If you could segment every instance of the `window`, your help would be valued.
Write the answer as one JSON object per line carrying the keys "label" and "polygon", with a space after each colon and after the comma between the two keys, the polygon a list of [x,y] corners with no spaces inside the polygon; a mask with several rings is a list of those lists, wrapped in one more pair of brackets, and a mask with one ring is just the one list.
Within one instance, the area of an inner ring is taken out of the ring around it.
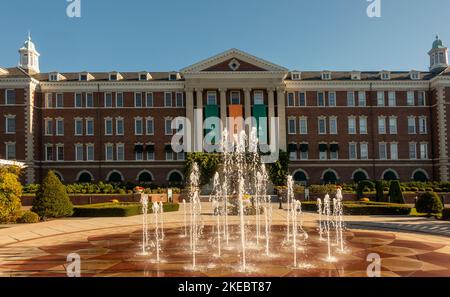
{"label": "window", "polygon": [[217,94],[214,90],[214,92],[210,91],[212,92],[207,92],[207,105],[217,105]]}
{"label": "window", "polygon": [[153,118],[147,118],[146,121],[146,134],[149,135],[154,135],[154,122]]}
{"label": "window", "polygon": [[87,81],[88,79],[88,75],[86,74],[80,74],[79,79],[81,81]]}
{"label": "window", "polygon": [[367,117],[362,116],[362,117],[359,118],[359,124],[360,134],[366,134],[368,133],[367,126]]}
{"label": "window", "polygon": [[425,160],[429,159],[428,158],[428,144],[426,143],[421,143],[420,146],[420,159]]}
{"label": "window", "polygon": [[381,134],[386,134],[386,118],[384,117],[378,117],[378,133]]}
{"label": "window", "polygon": [[319,134],[324,135],[322,134],[326,134],[326,118],[323,117],[318,119],[318,130]]}
{"label": "window", "polygon": [[46,145],[45,148],[45,160],[48,161],[53,161],[53,146],[51,145]]}
{"label": "window", "polygon": [[300,160],[308,160],[309,158],[309,151],[308,144],[301,144],[300,147]]}
{"label": "window", "polygon": [[59,136],[63,136],[64,134],[64,120],[62,119],[56,119],[56,135]]}
{"label": "window", "polygon": [[124,102],[123,93],[119,92],[120,93],[116,93],[116,108],[119,108],[124,107]]}
{"label": "window", "polygon": [[391,160],[398,160],[398,144],[396,143],[391,143],[390,146],[390,154]]}
{"label": "window", "polygon": [[299,106],[306,106],[306,93],[302,92],[300,92],[299,95]]}
{"label": "window", "polygon": [[408,134],[416,134],[416,118],[414,116],[410,116],[409,118],[408,116]]}
{"label": "window", "polygon": [[166,149],[165,158],[167,161],[172,161],[173,159],[173,151],[168,151],[170,150]]}
{"label": "window", "polygon": [[176,107],[184,107],[184,94],[180,92],[177,92],[176,95]]}
{"label": "window", "polygon": [[16,104],[16,94],[15,90],[7,90],[6,89],[5,94],[6,92],[5,97],[6,98],[5,103],[7,105],[12,105]]}
{"label": "window", "polygon": [[292,160],[297,160],[297,145],[294,143],[290,144],[289,145],[289,159]]}
{"label": "window", "polygon": [[407,94],[407,105],[410,106],[414,106],[415,104],[414,91],[408,91]]}
{"label": "window", "polygon": [[296,119],[294,118],[289,118],[288,121],[288,133],[292,135],[292,134],[296,134]]}
{"label": "window", "polygon": [[388,92],[388,106],[392,107],[396,106],[396,92],[390,91],[392,92]]}
{"label": "window", "polygon": [[380,106],[385,106],[385,93],[382,91],[378,91],[377,94],[377,105]]}
{"label": "window", "polygon": [[349,146],[349,159],[352,160],[356,160],[357,158],[357,144],[355,143],[350,143]]}
{"label": "window", "polygon": [[287,96],[287,105],[288,107],[292,107],[295,106],[295,98],[294,93],[288,93]]}
{"label": "window", "polygon": [[63,108],[64,106],[63,98],[63,94],[62,93],[58,93],[57,95],[56,93],[56,108]]}
{"label": "window", "polygon": [[413,142],[411,143],[409,143],[409,159],[414,160],[418,159],[417,158],[417,144]]}
{"label": "window", "polygon": [[80,93],[76,93],[75,96],[75,108],[81,108],[83,107],[82,100],[82,94]]}
{"label": "window", "polygon": [[14,143],[6,143],[5,151],[5,155],[7,160],[15,160],[16,158],[16,144]]}
{"label": "window", "polygon": [[172,93],[170,92],[166,92],[165,95],[165,106],[167,107],[171,107],[172,105]]}
{"label": "window", "polygon": [[389,133],[392,134],[397,134],[397,118],[395,117],[390,117],[389,120]]}
{"label": "window", "polygon": [[62,145],[57,145],[56,147],[57,151],[56,158],[57,161],[64,161],[64,146]]}
{"label": "window", "polygon": [[170,118],[166,118],[165,121],[165,135],[173,135],[173,131],[171,126],[172,124],[172,119]]}
{"label": "window", "polygon": [[106,144],[105,147],[105,160],[108,161],[113,161],[114,159],[114,149],[113,144]]}
{"label": "window", "polygon": [[239,105],[240,103],[240,92],[234,91],[230,93],[231,100],[229,101],[231,101],[231,105]]}
{"label": "window", "polygon": [[322,80],[331,80],[331,73],[329,72],[323,72],[321,76],[322,76]]}
{"label": "window", "polygon": [[387,144],[385,143],[379,143],[379,159],[382,160],[387,160]]}
{"label": "window", "polygon": [[52,108],[53,106],[53,94],[51,93],[46,93],[45,96],[45,107],[48,108]]}
{"label": "window", "polygon": [[95,157],[94,159],[94,145],[92,144],[87,144],[86,147],[86,161],[94,161]]}
{"label": "window", "polygon": [[146,93],[146,107],[153,107],[154,105],[154,96],[152,92],[148,92],[150,93]]}
{"label": "window", "polygon": [[86,135],[91,136],[95,135],[94,134],[94,120],[92,119],[86,119]]}
{"label": "window", "polygon": [[308,130],[307,119],[306,117],[301,117],[299,121],[299,131],[301,135],[305,135],[308,134]]}
{"label": "window", "polygon": [[112,102],[112,93],[105,93],[105,98],[104,107],[107,108],[111,108],[113,107]]}
{"label": "window", "polygon": [[125,153],[124,144],[117,144],[116,147],[116,155],[117,155],[116,157],[117,161],[124,161],[125,159]]}
{"label": "window", "polygon": [[426,104],[426,96],[424,91],[420,91],[422,92],[418,92],[418,106],[425,106]]}
{"label": "window", "polygon": [[328,95],[328,102],[330,107],[335,107],[336,105],[336,93],[334,92],[329,92]]}
{"label": "window", "polygon": [[419,117],[419,133],[422,134],[426,134],[427,132],[427,117],[423,116]]}
{"label": "window", "polygon": [[75,119],[75,134],[76,136],[80,136],[83,135],[83,123],[82,119]]}
{"label": "window", "polygon": [[261,91],[255,91],[254,94],[254,105],[263,105],[264,103],[264,93]]}
{"label": "window", "polygon": [[[155,159],[154,146],[150,146],[152,145],[148,146],[147,147],[147,160],[150,161],[154,161]],[[151,147],[151,149],[148,148]]]}
{"label": "window", "polygon": [[358,94],[358,105],[361,107],[365,107],[366,105],[366,92],[362,91],[359,91]]}
{"label": "window", "polygon": [[322,92],[318,92],[317,95],[317,106],[325,106],[325,102],[324,93]]}
{"label": "window", "polygon": [[117,81],[118,79],[118,75],[116,74],[110,74],[110,81]]}
{"label": "window", "polygon": [[135,118],[135,135],[142,135],[143,133],[143,123],[142,118]]}
{"label": "window", "polygon": [[327,144],[319,144],[319,159],[322,160],[327,160]]}
{"label": "window", "polygon": [[6,134],[15,134],[16,132],[16,120],[15,116],[6,116],[6,120],[5,118],[6,124]]}
{"label": "window", "polygon": [[91,108],[93,108],[94,107],[93,94],[91,93],[86,93],[86,107]]}
{"label": "window", "polygon": [[135,107],[143,107],[142,97],[142,93],[135,93]]}
{"label": "window", "polygon": [[389,80],[390,78],[390,73],[388,72],[383,72],[381,75],[381,79],[384,80]]}
{"label": "window", "polygon": [[350,134],[354,134],[358,133],[356,131],[356,118],[354,117],[349,117],[348,120],[348,133]]}
{"label": "window", "polygon": [[185,153],[183,152],[179,152],[181,153],[177,153],[177,160],[180,161],[184,161],[185,159]]}
{"label": "window", "polygon": [[45,119],[45,134],[46,136],[50,136],[53,135],[53,123],[52,119]]}
{"label": "window", "polygon": [[354,107],[356,105],[355,100],[355,93],[353,92],[347,92],[347,106],[352,107]]}
{"label": "window", "polygon": [[360,156],[361,160],[368,160],[369,156],[368,155],[368,143],[360,143]]}
{"label": "window", "polygon": [[330,128],[329,126],[330,132],[330,134],[336,135],[338,133],[337,128],[337,117],[330,117],[329,122]]}
{"label": "window", "polygon": [[84,160],[84,156],[83,145],[81,144],[77,144],[75,147],[75,160],[78,161],[82,161]]}
{"label": "window", "polygon": [[116,121],[116,135],[124,135],[124,119],[122,118],[117,118]]}
{"label": "window", "polygon": [[105,135],[109,136],[113,135],[113,122],[112,118],[106,118],[105,121]]}

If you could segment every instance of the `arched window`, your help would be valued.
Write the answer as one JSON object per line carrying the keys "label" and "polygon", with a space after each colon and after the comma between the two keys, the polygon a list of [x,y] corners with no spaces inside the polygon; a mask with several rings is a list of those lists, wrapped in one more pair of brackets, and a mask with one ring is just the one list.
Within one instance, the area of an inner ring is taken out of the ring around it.
{"label": "arched window", "polygon": [[175,171],[171,173],[170,174],[168,180],[170,185],[181,185],[183,181],[183,177],[182,176],[179,172]]}
{"label": "arched window", "polygon": [[61,182],[63,182],[63,178],[61,174],[57,172],[54,172],[54,173],[58,178]]}
{"label": "arched window", "polygon": [[337,182],[338,180],[338,179],[335,172],[334,172],[330,170],[328,171],[326,171],[323,176],[323,182],[329,184],[333,184]]}
{"label": "arched window", "polygon": [[428,181],[428,177],[427,177],[426,173],[420,170],[416,172],[415,172],[413,176],[413,180],[419,182],[424,182]]}
{"label": "arched window", "polygon": [[358,171],[354,173],[353,178],[355,183],[358,183],[364,180],[368,180],[368,177],[366,173],[362,171]]}
{"label": "arched window", "polygon": [[308,179],[305,172],[301,170],[297,171],[294,175],[293,178],[295,182],[304,183],[305,183],[309,180]]}
{"label": "arched window", "polygon": [[81,174],[80,174],[78,179],[78,183],[90,183],[92,182],[92,178],[91,174],[87,173],[89,172],[85,172]]}
{"label": "arched window", "polygon": [[152,175],[148,172],[142,172],[138,177],[139,184],[140,183],[151,183],[153,180]]}
{"label": "arched window", "polygon": [[398,180],[398,176],[397,175],[394,171],[390,170],[389,170],[385,172],[383,176],[383,179],[387,181]]}
{"label": "arched window", "polygon": [[121,174],[118,172],[113,172],[109,175],[108,182],[111,183],[121,183],[123,181],[122,178]]}

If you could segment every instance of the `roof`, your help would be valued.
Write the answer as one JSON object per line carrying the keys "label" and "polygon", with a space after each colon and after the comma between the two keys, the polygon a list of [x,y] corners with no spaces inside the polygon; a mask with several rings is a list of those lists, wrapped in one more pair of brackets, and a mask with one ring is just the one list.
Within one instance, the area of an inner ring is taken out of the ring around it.
{"label": "roof", "polygon": [[[79,81],[79,77],[80,73],[89,73],[93,78],[89,81],[109,81],[109,75],[112,73],[119,73],[123,78],[119,81],[139,81],[139,74],[145,73],[145,71],[133,72],[118,72],[113,71],[109,72],[78,72],[58,73],[64,77],[64,81]],[[174,72],[148,72],[152,77],[151,81],[169,81],[169,75]],[[32,76],[40,81],[49,81],[49,74],[54,72],[48,73],[41,73]]]}
{"label": "roof", "polygon": [[[356,71],[330,71],[331,75],[331,81],[351,81],[352,74]],[[322,71],[298,71],[301,72],[301,81],[315,81],[322,80]],[[410,71],[394,71],[390,73],[390,81],[406,81],[411,80]],[[381,81],[380,73],[381,71],[360,71],[361,75],[361,81]],[[430,72],[417,71],[421,74],[421,80],[430,80],[437,75]],[[288,77],[287,80],[291,80]]]}

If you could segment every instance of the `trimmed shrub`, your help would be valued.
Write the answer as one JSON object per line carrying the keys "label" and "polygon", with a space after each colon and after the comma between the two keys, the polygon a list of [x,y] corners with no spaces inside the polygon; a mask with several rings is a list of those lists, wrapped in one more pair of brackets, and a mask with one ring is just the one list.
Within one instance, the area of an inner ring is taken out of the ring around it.
{"label": "trimmed shrub", "polygon": [[364,197],[364,193],[367,188],[370,191],[374,189],[375,187],[375,186],[371,181],[365,180],[360,182],[359,182],[357,190],[357,195],[358,199],[360,199]]}
{"label": "trimmed shrub", "polygon": [[448,208],[447,208],[443,210],[442,213],[442,217],[441,219],[443,220],[450,221],[450,209]]}
{"label": "trimmed shrub", "polygon": [[375,183],[376,195],[375,200],[378,202],[385,202],[384,194],[384,190],[383,183],[380,181],[376,181]]}
{"label": "trimmed shrub", "polygon": [[23,214],[17,221],[18,223],[25,224],[32,224],[40,222],[39,215],[31,211],[27,211],[23,213]]}
{"label": "trimmed shrub", "polygon": [[67,193],[65,187],[54,173],[53,171],[50,171],[45,178],[39,191],[33,201],[32,211],[38,214],[42,219],[51,218],[56,218],[70,216],[73,214],[73,206]]}
{"label": "trimmed shrub", "polygon": [[[411,211],[411,207],[403,204],[382,203],[376,202],[344,202],[344,215],[409,215]],[[303,202],[302,207],[303,211],[317,212],[317,202]]]}
{"label": "trimmed shrub", "polygon": [[[134,216],[142,214],[142,209],[141,204],[135,203],[104,203],[100,204],[95,204],[91,205],[79,206],[74,207],[74,217],[125,217]],[[164,203],[163,208],[164,212],[173,212],[179,210],[179,204]],[[148,209],[148,213],[152,213],[152,209],[150,206]]]}
{"label": "trimmed shrub", "polygon": [[400,186],[400,182],[398,181],[391,181],[389,190],[389,194],[390,202],[392,203],[405,204],[405,200]]}
{"label": "trimmed shrub", "polygon": [[441,213],[444,208],[442,202],[437,194],[433,192],[427,192],[420,195],[420,196],[417,201],[416,205],[416,209],[418,213],[425,213],[430,215],[433,214],[437,214]]}
{"label": "trimmed shrub", "polygon": [[21,204],[22,186],[18,179],[18,175],[11,171],[6,169],[1,169],[0,172],[0,223],[3,222],[7,223],[9,222],[13,222],[17,219],[16,214],[21,210]]}

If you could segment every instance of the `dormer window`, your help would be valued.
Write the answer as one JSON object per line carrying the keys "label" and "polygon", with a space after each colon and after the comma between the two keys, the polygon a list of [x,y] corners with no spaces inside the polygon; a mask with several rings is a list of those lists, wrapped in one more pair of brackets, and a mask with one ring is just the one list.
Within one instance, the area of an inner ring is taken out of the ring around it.
{"label": "dormer window", "polygon": [[361,72],[357,71],[352,71],[351,76],[351,80],[361,80]]}
{"label": "dormer window", "polygon": [[151,75],[147,72],[142,72],[140,73],[139,74],[139,80],[142,81],[146,81],[150,79],[151,79]]}
{"label": "dormer window", "polygon": [[116,72],[111,72],[109,75],[109,80],[112,81],[117,81],[122,79],[122,77],[120,73]]}
{"label": "dormer window", "polygon": [[291,79],[294,80],[301,80],[301,72],[295,71],[296,72],[292,72],[291,75]]}
{"label": "dormer window", "polygon": [[118,79],[117,74],[110,74],[110,80],[113,81],[117,81]]}
{"label": "dormer window", "polygon": [[88,74],[83,73],[85,74],[80,74],[79,77],[79,81],[88,81]]}
{"label": "dormer window", "polygon": [[325,72],[322,72],[321,79],[324,80],[331,80],[331,72],[327,71],[323,71]]}
{"label": "dormer window", "polygon": [[58,81],[60,80],[60,76],[59,73],[50,73],[49,76],[49,81],[54,82]]}
{"label": "dormer window", "polygon": [[410,74],[410,79],[413,80],[420,80],[420,72],[416,71],[411,71]]}
{"label": "dormer window", "polygon": [[391,76],[390,72],[388,71],[382,71],[380,77],[381,75],[381,80],[390,80]]}
{"label": "dormer window", "polygon": [[180,78],[178,73],[170,73],[169,76],[169,80],[171,81],[175,81],[179,79]]}

